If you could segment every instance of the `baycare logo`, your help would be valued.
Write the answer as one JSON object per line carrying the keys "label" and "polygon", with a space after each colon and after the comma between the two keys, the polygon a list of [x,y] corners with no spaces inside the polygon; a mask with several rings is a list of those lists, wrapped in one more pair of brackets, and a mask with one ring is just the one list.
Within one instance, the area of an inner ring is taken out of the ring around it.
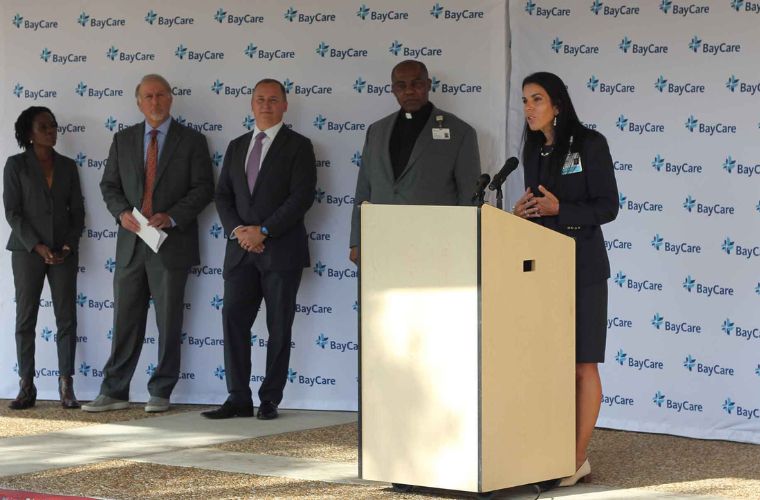
{"label": "baycare logo", "polygon": [[591,5],[590,9],[596,16],[603,15],[601,16],[616,18],[620,16],[631,16],[640,14],[640,8],[628,6],[624,4],[619,6],[615,6],[609,5],[611,2],[604,2],[600,0],[594,0]]}
{"label": "baycare logo", "polygon": [[704,363],[700,362],[690,354],[688,354],[682,363],[683,367],[691,373],[704,375],[711,378],[713,375],[720,376],[735,376],[735,370],[734,368],[722,366],[718,363]]}
{"label": "baycare logo", "polygon": [[636,88],[634,84],[623,82],[605,82],[596,77],[596,75],[591,75],[586,84],[586,88],[592,92],[606,95],[625,94],[632,94],[636,92]]}
{"label": "baycare logo", "polygon": [[335,22],[336,20],[336,15],[332,13],[324,13],[320,12],[312,13],[298,12],[300,11],[291,6],[284,13],[283,18],[290,23],[296,23],[308,25]]}
{"label": "baycare logo", "polygon": [[669,47],[666,45],[659,45],[652,42],[636,43],[627,36],[625,36],[618,45],[619,50],[624,54],[628,54],[641,56],[656,55],[661,55],[668,54]]}
{"label": "baycare logo", "polygon": [[430,10],[429,14],[438,20],[448,20],[456,22],[475,20],[481,20],[485,18],[485,14],[483,11],[466,9],[460,10],[451,10],[446,8],[439,3],[435,3]]}
{"label": "baycare logo", "polygon": [[107,17],[105,18],[98,18],[90,15],[83,10],[77,18],[77,23],[82,27],[89,27],[97,29],[117,28],[126,27],[126,19],[122,18]]}
{"label": "baycare logo", "polygon": [[179,114],[175,119],[179,124],[190,128],[197,131],[204,132],[223,132],[223,124],[219,123],[215,123],[206,121],[200,122],[193,121],[186,118]]}
{"label": "baycare logo", "polygon": [[686,412],[701,413],[705,410],[703,404],[691,402],[687,400],[674,400],[666,397],[664,393],[658,390],[653,397],[652,401],[657,407],[673,411],[677,413]]}
{"label": "baycare logo", "polygon": [[647,121],[648,122],[641,122],[630,119],[623,114],[620,114],[615,124],[616,128],[622,132],[632,133],[637,135],[650,134],[661,134],[665,132],[665,126],[666,125]]}
{"label": "baycare logo", "polygon": [[618,271],[613,278],[614,282],[619,288],[631,290],[637,293],[646,292],[663,292],[663,283],[647,279],[641,280],[636,280],[628,276],[622,271]]}
{"label": "baycare logo", "polygon": [[342,353],[354,351],[358,351],[359,347],[356,342],[350,341],[343,342],[332,340],[323,333],[320,333],[315,342],[315,344],[323,350],[337,351]]}
{"label": "baycare logo", "polygon": [[263,16],[247,13],[240,15],[227,12],[224,8],[218,8],[213,16],[214,20],[221,24],[227,24],[237,26],[252,24],[260,24],[264,22],[264,18]]}
{"label": "baycare logo", "polygon": [[339,281],[345,278],[348,279],[354,279],[358,277],[358,274],[356,270],[348,267],[341,269],[336,269],[328,266],[319,261],[317,261],[312,270],[316,274],[320,277],[326,277],[331,279],[335,279]]}
{"label": "baycare logo", "polygon": [[200,349],[212,347],[224,347],[224,341],[223,339],[206,336],[207,337],[196,337],[189,335],[182,340],[186,340],[189,346]]}
{"label": "baycare logo", "polygon": [[312,97],[329,95],[333,95],[334,90],[332,86],[309,83],[297,83],[289,78],[287,78],[282,82],[287,94],[308,97]]}
{"label": "baycare logo", "polygon": [[387,95],[392,93],[392,87],[390,83],[374,84],[365,80],[363,77],[359,76],[354,81],[352,88],[356,93],[377,96]]}
{"label": "baycare logo", "polygon": [[691,133],[697,133],[709,136],[732,134],[737,134],[737,126],[732,124],[725,124],[721,122],[715,123],[706,123],[702,122],[693,115],[690,115],[684,123],[684,127]]}
{"label": "baycare logo", "polygon": [[695,214],[703,215],[708,217],[722,215],[726,215],[730,216],[735,215],[736,211],[735,207],[718,203],[702,203],[689,194],[685,199],[682,206],[687,212]]}
{"label": "baycare logo", "polygon": [[106,87],[100,88],[95,88],[90,86],[81,80],[74,89],[75,94],[81,97],[93,98],[99,100],[106,98],[124,97],[124,90],[122,89]]}
{"label": "baycare logo", "polygon": [[340,134],[346,132],[364,132],[366,129],[366,123],[360,123],[349,121],[337,122],[330,120],[321,114],[318,114],[314,119],[312,123],[314,127],[321,131],[325,131]]}
{"label": "baycare logo", "polygon": [[69,53],[57,53],[53,52],[48,48],[46,47],[41,50],[40,59],[46,63],[50,63],[57,64],[62,66],[71,63],[87,63],[87,56],[83,54]]}
{"label": "baycare logo", "polygon": [[748,83],[743,82],[733,74],[732,74],[725,83],[725,87],[730,91],[734,93],[739,92],[737,93],[748,94],[754,96],[755,94],[760,92],[760,82],[756,83],[752,82]]}
{"label": "baycare logo", "polygon": [[565,42],[558,37],[555,37],[551,43],[551,50],[558,54],[576,57],[580,55],[597,55],[601,52],[599,46],[584,44],[586,43],[578,44],[571,44]]}
{"label": "baycare logo", "polygon": [[18,29],[25,29],[33,31],[51,29],[59,29],[59,24],[57,20],[48,20],[44,19],[38,20],[33,20],[26,18],[17,12],[11,19],[11,23]]}
{"label": "baycare logo", "polygon": [[655,234],[650,242],[650,246],[657,251],[661,251],[668,254],[678,255],[691,254],[702,254],[702,246],[697,244],[686,242],[667,240],[658,233]]}
{"label": "baycare logo", "polygon": [[622,329],[629,329],[633,328],[633,321],[615,316],[607,319],[607,329],[619,328]]}
{"label": "baycare logo", "polygon": [[614,395],[602,395],[602,405],[609,407],[624,406],[634,406],[635,402],[634,398],[623,395],[618,394]]}
{"label": "baycare logo", "polygon": [[760,246],[745,243],[741,244],[738,243],[730,237],[726,235],[721,244],[721,250],[727,255],[732,255],[749,260],[753,258],[760,257]]}
{"label": "baycare logo", "polygon": [[721,325],[721,329],[727,336],[739,338],[747,341],[754,340],[760,340],[760,328],[750,325],[739,325],[734,322],[730,318],[726,318]]}
{"label": "baycare logo", "polygon": [[54,99],[58,97],[58,92],[54,90],[42,88],[34,89],[27,88],[20,83],[16,83],[12,90],[13,95],[20,99],[26,99],[35,101],[41,99]]}
{"label": "baycare logo", "polygon": [[675,83],[668,80],[665,76],[661,74],[654,83],[654,87],[661,93],[665,93],[680,96],[694,94],[704,94],[706,90],[705,85],[691,82],[679,83]]}
{"label": "baycare logo", "polygon": [[356,12],[356,16],[360,18],[363,21],[379,22],[382,23],[393,21],[405,21],[409,20],[409,13],[404,11],[371,9],[364,4],[362,4]]}
{"label": "baycare logo", "polygon": [[705,41],[698,35],[693,35],[688,44],[689,49],[696,54],[700,54],[716,56],[730,54],[732,55],[741,53],[741,44],[736,43],[722,42],[712,43]]}
{"label": "baycare logo", "polygon": [[57,130],[59,135],[64,136],[68,134],[84,134],[86,131],[86,125],[82,124],[70,123],[63,123],[58,125]]}
{"label": "baycare logo", "polygon": [[123,51],[113,45],[106,51],[106,58],[114,62],[121,62],[129,64],[132,64],[136,62],[145,62],[149,61],[154,62],[156,61],[156,57],[154,53],[138,51],[132,52]]}
{"label": "baycare logo", "polygon": [[188,272],[191,276],[197,277],[214,276],[222,276],[222,268],[205,265],[202,266],[192,266]]}
{"label": "baycare logo", "polygon": [[244,55],[253,60],[263,60],[267,61],[278,60],[288,60],[295,59],[296,55],[295,51],[289,49],[279,48],[272,49],[272,48],[265,49],[260,47],[255,42],[249,42],[243,51]]}
{"label": "baycare logo", "polygon": [[693,15],[703,15],[710,14],[710,6],[705,4],[697,4],[693,3],[689,4],[680,4],[676,3],[671,0],[661,0],[660,3],[659,10],[664,14],[685,17]]}
{"label": "baycare logo", "polygon": [[484,92],[482,84],[474,82],[446,82],[439,80],[436,76],[431,76],[431,91],[434,93],[448,94],[454,96],[462,94],[480,94]]}
{"label": "baycare logo", "polygon": [[624,250],[629,251],[633,249],[633,243],[630,241],[618,238],[615,238],[610,240],[605,240],[605,247],[607,251],[618,250]]}
{"label": "baycare logo", "polygon": [[225,55],[224,52],[208,50],[191,50],[183,44],[179,44],[173,54],[179,59],[183,61],[199,63],[206,61],[219,61],[224,60]]}
{"label": "baycare logo", "polygon": [[747,1],[743,0],[725,0],[730,2],[731,8],[737,12],[742,12],[749,13],[760,14],[760,2]]}
{"label": "baycare logo", "polygon": [[155,10],[151,9],[146,14],[143,21],[152,26],[171,28],[183,26],[190,26],[195,24],[195,19],[191,17],[173,16],[163,16],[158,14]]}
{"label": "baycare logo", "polygon": [[364,49],[358,49],[353,47],[343,48],[337,48],[321,40],[315,49],[315,53],[324,58],[339,59],[337,60],[353,59],[368,58],[368,50]]}
{"label": "baycare logo", "polygon": [[627,353],[622,349],[619,349],[615,357],[615,361],[621,366],[631,368],[637,371],[641,371],[645,369],[648,371],[653,370],[664,370],[664,362],[654,359],[648,358],[639,359]]}
{"label": "baycare logo", "polygon": [[664,208],[663,204],[649,200],[638,200],[630,199],[623,193],[619,191],[619,208],[638,214],[647,213],[660,213],[664,212]]}
{"label": "baycare logo", "polygon": [[354,196],[350,194],[335,194],[327,193],[319,187],[317,187],[314,194],[315,200],[318,204],[333,205],[339,207],[347,207],[352,208],[355,201]]}
{"label": "baycare logo", "polygon": [[722,169],[728,174],[734,174],[750,177],[754,175],[760,175],[760,164],[750,165],[741,164],[730,155],[723,161]]}
{"label": "baycare logo", "polygon": [[395,40],[389,45],[388,52],[395,56],[400,56],[406,58],[418,59],[421,57],[434,57],[443,56],[444,53],[442,48],[431,47],[427,46],[417,47],[411,47],[406,45],[398,40]]}
{"label": "baycare logo", "polygon": [[749,420],[753,420],[760,419],[760,408],[742,407],[744,406],[739,405],[729,397],[725,399],[721,407],[727,414]]}
{"label": "baycare logo", "polygon": [[546,19],[554,17],[567,17],[571,15],[571,11],[569,8],[556,6],[549,7],[544,5],[542,1],[540,5],[531,0],[528,0],[525,5],[524,10],[528,15]]}
{"label": "baycare logo", "polygon": [[333,378],[321,375],[305,375],[301,374],[289,367],[287,378],[290,383],[296,383],[300,385],[305,385],[310,387],[319,386],[336,386],[337,382],[335,378]]}
{"label": "baycare logo", "polygon": [[703,330],[701,325],[690,323],[685,321],[669,320],[658,312],[650,319],[650,325],[657,330],[677,335],[682,334],[701,334]]}
{"label": "baycare logo", "polygon": [[328,315],[333,314],[333,307],[331,306],[316,304],[309,304],[311,305],[296,304],[295,312],[307,316],[314,314],[315,315]]}
{"label": "baycare logo", "polygon": [[704,170],[702,165],[686,162],[670,161],[658,153],[651,162],[651,166],[658,172],[679,176],[682,175],[702,174]]}
{"label": "baycare logo", "polygon": [[216,78],[210,87],[210,89],[214,94],[234,97],[249,96],[253,95],[253,87],[246,84],[240,85],[228,85]]}

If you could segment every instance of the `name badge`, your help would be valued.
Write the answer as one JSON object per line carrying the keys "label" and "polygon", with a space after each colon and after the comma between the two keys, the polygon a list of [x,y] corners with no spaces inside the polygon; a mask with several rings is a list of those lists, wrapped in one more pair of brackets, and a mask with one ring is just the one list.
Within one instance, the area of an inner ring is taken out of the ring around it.
{"label": "name badge", "polygon": [[561,175],[568,175],[582,172],[583,170],[582,164],[579,152],[569,153],[567,157],[561,171]]}
{"label": "name badge", "polygon": [[450,140],[450,128],[432,128],[432,136],[434,140]]}

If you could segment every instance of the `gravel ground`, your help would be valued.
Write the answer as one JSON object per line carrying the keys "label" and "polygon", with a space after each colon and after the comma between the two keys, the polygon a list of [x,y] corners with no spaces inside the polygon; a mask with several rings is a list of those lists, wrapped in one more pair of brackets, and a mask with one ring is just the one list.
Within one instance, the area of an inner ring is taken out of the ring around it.
{"label": "gravel ground", "polygon": [[[209,471],[197,469],[120,461],[110,461],[92,465],[0,478],[0,487],[110,498],[383,498],[463,498],[459,495],[431,490],[402,495],[383,487],[358,486]],[[665,492],[723,496],[729,498],[756,500],[760,497],[760,446],[730,442],[699,440],[671,436],[597,429],[590,445],[592,472],[589,483],[622,488],[643,488]],[[357,424],[347,424],[226,443],[215,447],[227,451],[318,459],[334,462],[351,462],[357,459]],[[150,417],[138,403],[125,411],[90,414],[76,410],[63,410],[54,402],[41,402],[35,409],[19,412],[0,407],[0,436],[28,435],[75,427]],[[199,406],[172,406],[172,412],[199,410]]]}
{"label": "gravel ground", "polygon": [[206,409],[206,406],[192,405],[172,405],[168,412],[158,413],[145,413],[143,403],[134,403],[126,410],[95,413],[84,412],[80,409],[63,409],[58,401],[38,401],[34,407],[26,410],[12,410],[7,407],[10,400],[0,400],[0,438],[25,436],[41,434],[88,426],[90,425],[120,422]]}
{"label": "gravel ground", "polygon": [[457,496],[431,491],[414,494],[399,494],[384,486],[359,486],[261,476],[210,471],[198,469],[119,461],[109,461],[93,465],[53,470],[0,479],[1,487],[114,499],[175,499],[179,500],[238,499],[282,499],[305,498],[313,499],[366,498],[420,499],[425,498],[462,498],[461,494]]}

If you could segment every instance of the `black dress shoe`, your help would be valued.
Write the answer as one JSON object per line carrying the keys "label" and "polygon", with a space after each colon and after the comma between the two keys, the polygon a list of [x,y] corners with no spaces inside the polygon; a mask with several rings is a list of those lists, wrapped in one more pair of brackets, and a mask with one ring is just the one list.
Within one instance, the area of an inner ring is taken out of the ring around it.
{"label": "black dress shoe", "polygon": [[238,406],[234,405],[227,400],[222,406],[216,409],[202,412],[201,415],[209,419],[226,419],[236,417],[253,417],[253,405]]}
{"label": "black dress shoe", "polygon": [[259,407],[257,414],[257,418],[261,420],[267,420],[276,419],[278,416],[277,405],[270,401],[262,401]]}

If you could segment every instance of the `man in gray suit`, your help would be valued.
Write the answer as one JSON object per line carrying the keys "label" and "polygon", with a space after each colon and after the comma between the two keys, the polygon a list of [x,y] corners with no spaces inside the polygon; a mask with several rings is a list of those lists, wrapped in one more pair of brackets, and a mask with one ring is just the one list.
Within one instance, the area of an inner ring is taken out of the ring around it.
{"label": "man in gray suit", "polygon": [[[107,208],[119,225],[116,249],[116,268],[114,278],[114,318],[111,354],[104,368],[104,376],[99,395],[93,402],[82,406],[83,410],[93,412],[128,408],[129,388],[144,340],[149,299],[154,299],[159,337],[158,364],[148,383],[150,398],[144,409],[148,412],[168,411],[170,395],[178,379],[179,373],[185,285],[190,267],[200,262],[197,217],[213,198],[214,187],[211,163],[206,138],[201,134],[176,122],[170,115],[172,97],[170,84],[158,74],[144,76],[136,89],[137,105],[145,117],[145,121],[115,133],[100,186]],[[148,221],[148,226],[166,231],[167,237],[156,254],[137,235],[141,225],[131,213],[136,206]]]}
{"label": "man in gray suit", "polygon": [[370,125],[367,131],[357,183],[351,224],[350,245],[350,259],[358,264],[359,226],[359,206],[364,202],[388,204],[439,205],[470,205],[473,191],[480,172],[480,164],[476,133],[472,127],[454,115],[437,108],[428,99],[432,83],[425,65],[421,61],[407,60],[396,65],[391,72],[392,89],[401,109]]}

